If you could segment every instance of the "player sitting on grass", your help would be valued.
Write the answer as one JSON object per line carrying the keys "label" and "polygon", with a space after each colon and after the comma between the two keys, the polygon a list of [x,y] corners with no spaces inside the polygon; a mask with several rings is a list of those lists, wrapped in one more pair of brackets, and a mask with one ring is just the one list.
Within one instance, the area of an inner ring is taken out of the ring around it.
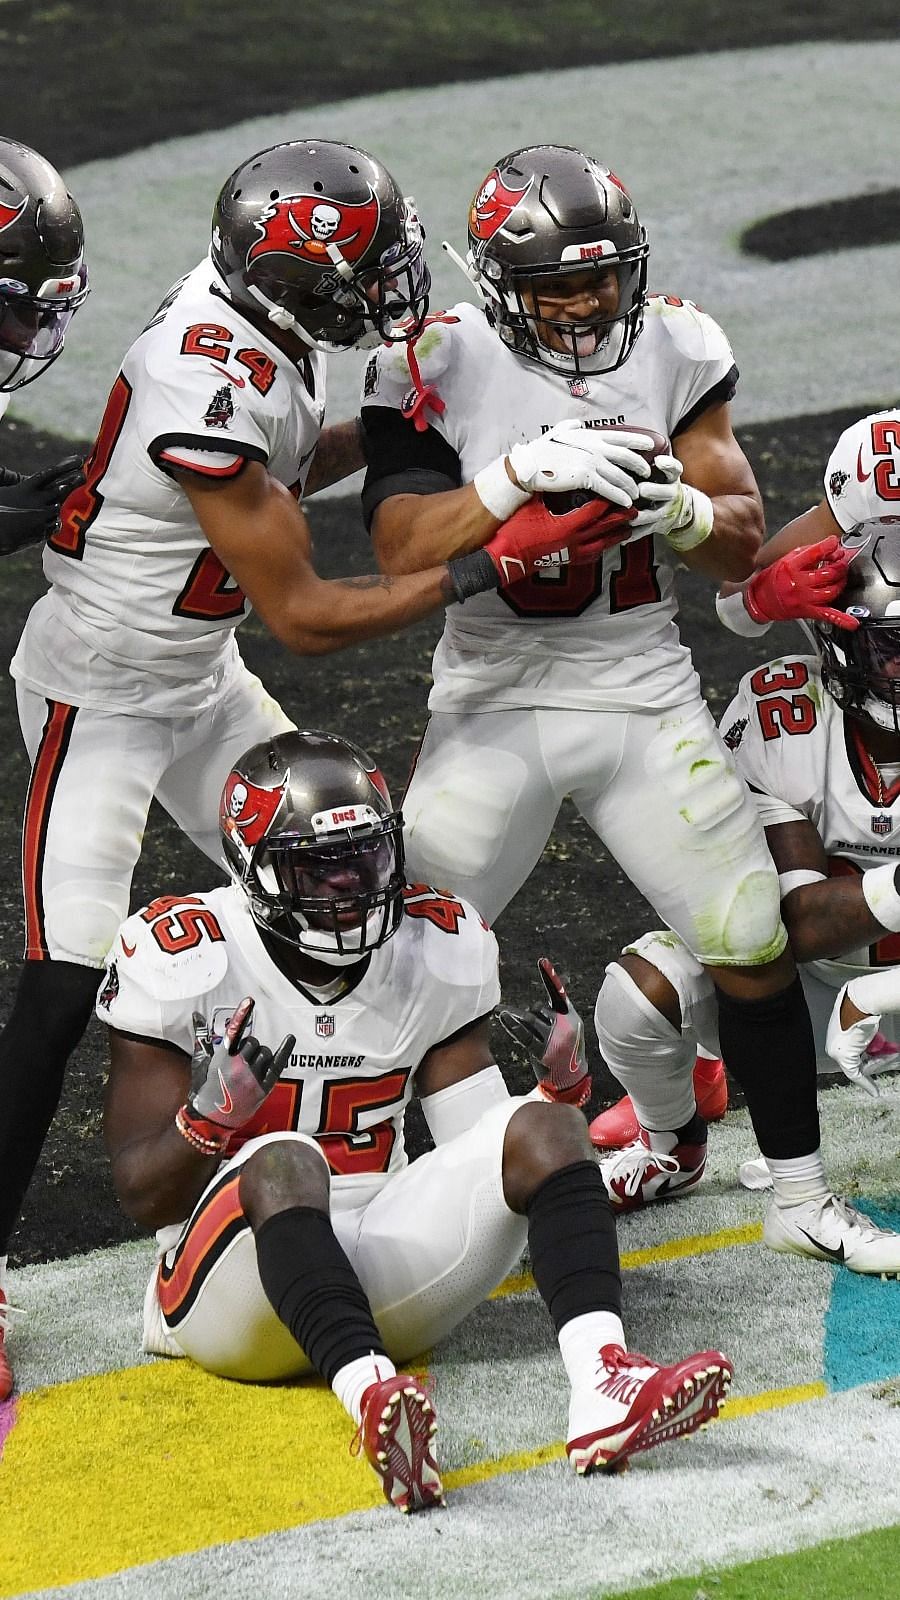
{"label": "player sitting on grass", "polygon": [[[697,1429],[718,1412],[731,1378],[730,1362],[711,1350],[665,1367],[625,1349],[615,1225],[582,1118],[575,1106],[509,1095],[489,1046],[489,1019],[499,997],[496,939],[468,903],[404,879],[402,820],[372,759],[339,737],[308,732],[283,734],[248,751],[227,778],[220,811],[223,843],[235,882],[210,893],[162,897],[125,921],[113,946],[97,1012],[110,1028],[111,1061],[104,1130],[117,1194],[128,1215],[158,1234],[160,1256],[145,1302],[144,1349],[189,1358],[221,1376],[254,1381],[288,1380],[313,1368],[323,1375],[360,1429],[362,1447],[390,1502],[408,1512],[443,1500],[434,1450],[435,1410],[425,1386],[397,1367],[429,1348],[490,1294],[529,1246],[534,1278],[553,1319],[572,1386],[566,1452],[578,1474],[621,1467],[631,1454]],[[567,1091],[586,1079],[581,1023],[551,965],[542,966],[554,1013],[541,1068]],[[415,1085],[436,1149],[408,1165],[402,1123]]]}

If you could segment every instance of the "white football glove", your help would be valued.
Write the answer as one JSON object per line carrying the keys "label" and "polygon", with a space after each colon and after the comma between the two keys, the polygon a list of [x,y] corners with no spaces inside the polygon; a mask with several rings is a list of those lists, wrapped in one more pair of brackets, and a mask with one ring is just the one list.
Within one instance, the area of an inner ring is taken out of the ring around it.
{"label": "white football glove", "polygon": [[876,1014],[867,1015],[845,1029],[841,1023],[841,1007],[849,986],[845,983],[838,992],[827,1028],[825,1046],[826,1053],[835,1061],[846,1078],[859,1086],[871,1097],[879,1097],[879,1089],[872,1079],[877,1067],[867,1054],[868,1047],[878,1031],[881,1018]]}
{"label": "white football glove", "polygon": [[635,450],[652,448],[652,440],[639,432],[610,432],[589,428],[577,419],[567,419],[558,423],[541,437],[513,446],[507,456],[520,487],[532,493],[565,492],[580,489],[588,490],[623,508],[631,508],[641,481],[649,475],[650,466]]}
{"label": "white football glove", "polygon": [[713,524],[713,509],[709,497],[681,481],[683,464],[672,455],[660,455],[655,458],[654,469],[666,479],[663,483],[641,483],[635,503],[639,512],[632,523],[633,534],[650,536],[661,533],[677,551],[691,550],[711,535]]}

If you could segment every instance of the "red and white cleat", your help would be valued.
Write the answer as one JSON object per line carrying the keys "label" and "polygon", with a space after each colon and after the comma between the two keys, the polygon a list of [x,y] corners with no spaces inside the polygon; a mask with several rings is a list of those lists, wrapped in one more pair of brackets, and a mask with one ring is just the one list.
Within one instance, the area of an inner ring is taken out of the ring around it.
{"label": "red and white cleat", "polygon": [[624,1467],[631,1455],[692,1433],[716,1417],[727,1394],[733,1373],[731,1362],[721,1352],[711,1350],[694,1354],[671,1366],[659,1366],[642,1354],[630,1353],[615,1345],[600,1348],[593,1385],[573,1389],[570,1405],[567,1455],[575,1473],[582,1476],[598,1471],[610,1472]]}
{"label": "red and white cleat", "polygon": [[398,1374],[370,1386],[363,1397],[359,1438],[367,1460],[381,1480],[386,1499],[404,1514],[444,1504],[443,1485],[431,1449],[438,1424],[433,1405],[421,1382],[413,1376]]}
{"label": "red and white cleat", "polygon": [[[719,1120],[724,1116],[728,1106],[728,1089],[724,1066],[720,1058],[698,1057],[692,1073],[697,1112],[707,1123]],[[626,1095],[591,1122],[589,1132],[592,1143],[599,1149],[617,1149],[634,1142],[639,1135],[640,1127],[630,1097]]]}
{"label": "red and white cleat", "polygon": [[628,1211],[646,1206],[654,1201],[678,1197],[698,1186],[705,1170],[707,1143],[679,1144],[674,1134],[653,1134],[641,1129],[635,1142],[610,1154],[600,1162],[600,1170],[614,1211]]}

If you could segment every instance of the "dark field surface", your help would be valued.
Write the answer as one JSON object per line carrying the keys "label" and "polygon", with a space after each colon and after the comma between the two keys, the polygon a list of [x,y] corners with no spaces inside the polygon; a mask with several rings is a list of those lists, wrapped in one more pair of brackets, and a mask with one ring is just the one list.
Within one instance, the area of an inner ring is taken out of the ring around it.
{"label": "dark field surface", "polygon": [[[604,964],[623,944],[657,922],[651,911],[568,803],[535,874],[498,921],[505,996],[514,1005],[536,997],[536,960],[547,952],[569,978],[572,996],[589,1022]],[[400,793],[424,722],[432,651],[440,621],[425,622],[404,635],[329,657],[302,660],[288,656],[253,619],[241,631],[244,658],[301,725],[325,727],[354,739],[377,755],[396,794]],[[134,1228],[119,1212],[111,1190],[99,1130],[104,1064],[104,1029],[93,1022],[70,1068],[63,1102],[26,1203],[13,1261],[50,1259],[136,1236]],[[822,469],[834,439],[857,413],[845,412],[746,429],[741,436],[766,499],[770,531],[820,498]],[[681,621],[715,715],[722,713],[739,678],[750,666],[801,642],[798,629],[778,627],[757,644],[737,640],[715,619],[712,585],[685,572],[681,585]],[[4,802],[0,808],[0,856],[7,864],[0,892],[0,1010],[5,1013],[14,989],[20,945],[18,833],[28,773],[10,684],[0,692],[0,739],[4,753]],[[162,892],[187,892],[216,882],[214,869],[155,807],[134,885],[135,906]],[[356,500],[351,498],[309,505],[318,565],[324,575],[370,571],[373,563]],[[28,607],[43,587],[37,550],[0,562],[0,659],[10,659]],[[63,453],[64,443],[6,424],[4,459],[29,468]],[[530,1069],[498,1027],[496,1046],[512,1087],[525,1091],[532,1082]],[[619,1091],[600,1060],[590,1023],[587,1033],[596,1077],[592,1111],[616,1098]],[[412,1119],[410,1151],[422,1148],[420,1124]]]}

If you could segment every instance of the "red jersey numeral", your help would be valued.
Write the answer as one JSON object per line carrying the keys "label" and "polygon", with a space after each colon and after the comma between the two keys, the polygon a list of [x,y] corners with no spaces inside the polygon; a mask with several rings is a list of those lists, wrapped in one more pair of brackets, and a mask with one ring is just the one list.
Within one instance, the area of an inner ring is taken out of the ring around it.
{"label": "red jersey numeral", "polygon": [[246,596],[227,571],[213,550],[207,549],[198,556],[183,588],[172,607],[172,615],[198,620],[218,621],[244,615]]}
{"label": "red jersey numeral", "polygon": [[238,351],[235,360],[249,371],[251,384],[260,393],[266,396],[275,380],[277,369],[274,361],[259,350],[247,347]]}
{"label": "red jersey numeral", "polygon": [[142,920],[152,925],[152,934],[158,945],[168,954],[175,954],[198,945],[204,937],[213,942],[221,942],[224,936],[216,918],[196,896],[162,896],[150,903],[142,913]]}
{"label": "red jersey numeral", "polygon": [[282,1079],[276,1083],[263,1103],[254,1114],[228,1142],[227,1155],[234,1154],[248,1139],[270,1133],[294,1131],[299,1127],[303,1082]]}
{"label": "red jersey numeral", "polygon": [[107,471],[113,451],[122,431],[132,396],[132,388],[120,372],[110,393],[96,441],[85,463],[85,482],[68,496],[61,509],[60,529],[48,540],[48,545],[58,553],[76,560],[83,559],[87,531],[99,513],[104,501],[99,485]]}
{"label": "red jersey numeral", "polygon": [[404,908],[406,916],[424,918],[447,933],[457,934],[460,921],[465,919],[465,909],[461,903],[452,896],[440,894],[429,886],[421,884],[412,884],[404,888]]}
{"label": "red jersey numeral", "polygon": [[[602,560],[594,563],[583,563],[551,567],[500,592],[500,596],[517,615],[554,617],[580,615],[602,594],[605,580]],[[654,603],[661,598],[653,552],[653,540],[647,538],[621,545],[620,566],[609,578],[610,614],[617,614],[641,605]]]}
{"label": "red jersey numeral", "polygon": [[767,666],[759,669],[750,677],[750,689],[760,700],[757,710],[761,731],[766,742],[778,738],[783,731],[789,735],[808,734],[815,729],[817,722],[816,706],[810,696],[802,693],[782,694],[780,690],[800,690],[808,683],[809,671],[803,662],[787,662],[779,666]]}
{"label": "red jersey numeral", "polygon": [[882,419],[872,422],[872,449],[875,457],[874,468],[874,480],[879,496],[886,500],[900,500],[900,480],[898,476],[894,450],[900,450],[900,424],[892,420]]}
{"label": "red jersey numeral", "polygon": [[190,326],[184,334],[181,347],[181,354],[188,356],[205,356],[217,361],[223,362],[227,360],[233,335],[229,329],[216,324],[200,324]]}
{"label": "red jersey numeral", "polygon": [[399,1070],[371,1080],[345,1079],[324,1084],[320,1127],[315,1136],[335,1174],[385,1172],[388,1167],[396,1136],[394,1124],[386,1121],[366,1131],[359,1131],[359,1119],[363,1112],[402,1101],[409,1074],[408,1070]]}

